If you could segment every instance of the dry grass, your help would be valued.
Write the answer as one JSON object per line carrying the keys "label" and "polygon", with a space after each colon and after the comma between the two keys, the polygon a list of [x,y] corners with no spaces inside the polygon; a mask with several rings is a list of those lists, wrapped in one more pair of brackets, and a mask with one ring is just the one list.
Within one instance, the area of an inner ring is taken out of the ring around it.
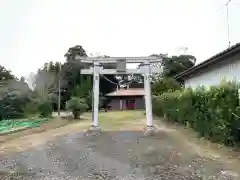
{"label": "dry grass", "polygon": [[[58,136],[76,132],[80,132],[88,128],[91,124],[91,113],[87,113],[82,117],[85,119],[80,120],[66,119],[56,118],[44,124],[38,128],[27,129],[26,131],[14,133],[0,137],[1,144],[0,149],[0,153],[12,152],[16,152],[23,151],[30,148],[36,147],[47,142],[48,141]],[[103,112],[99,113],[99,123],[101,127],[106,131],[123,130],[129,129],[130,130],[138,130],[143,127],[143,123],[144,113],[141,111],[121,111],[117,112]]]}
{"label": "dry grass", "polygon": [[43,124],[39,127],[35,128],[27,128],[26,130],[18,132],[14,132],[14,131],[5,135],[1,135],[0,138],[0,143],[1,143],[17,138],[37,133],[48,131],[48,130],[58,128],[66,125],[69,124],[69,121],[67,120],[56,118],[55,118]]}
{"label": "dry grass", "polygon": [[60,119],[56,118],[50,122],[45,124],[39,128],[35,128],[26,130],[27,131],[11,134],[3,137],[2,142],[0,146],[0,154],[3,153],[3,154],[11,152],[18,152],[33,148],[43,144],[53,139],[57,136],[65,135],[70,133],[74,133],[80,132],[87,128],[89,126],[89,122],[84,120],[80,121],[72,121],[70,124],[69,121],[65,119]]}
{"label": "dry grass", "polygon": [[[20,143],[24,144],[25,148],[31,147],[25,144],[33,144],[30,146],[34,146],[43,143],[56,136],[60,135],[64,135],[69,133],[80,132],[88,128],[91,124],[91,113],[86,113],[83,120],[72,120],[62,119],[56,118],[43,125],[39,128],[28,129],[27,131],[19,132],[4,136],[0,136],[0,140],[1,144],[0,149],[3,153],[3,147],[9,147],[13,148]],[[167,133],[172,136],[178,141],[181,142],[182,146],[190,148],[195,152],[202,156],[223,161],[228,161],[239,164],[240,168],[240,163],[239,154],[231,149],[215,143],[211,143],[210,141],[198,138],[196,133],[192,130],[186,128],[182,126],[178,126],[167,124],[157,118],[155,122],[161,129],[165,129]],[[145,116],[143,111],[113,111],[111,112],[103,112],[99,113],[99,124],[101,128],[106,131],[137,130],[143,130],[145,123]]]}
{"label": "dry grass", "polygon": [[215,143],[212,142],[203,138],[199,138],[198,134],[193,130],[190,128],[185,127],[180,125],[173,125],[162,120],[160,120],[157,117],[155,123],[162,128],[169,131],[170,132],[169,134],[174,137],[177,141],[181,142],[181,145],[185,148],[189,148],[191,149],[200,156],[203,157],[209,158],[215,160],[225,163],[227,162],[229,164],[233,167],[238,171],[240,171],[240,153],[236,151],[229,147],[227,147],[221,144]]}
{"label": "dry grass", "polygon": [[99,115],[99,123],[101,127],[105,130],[128,130],[126,129],[133,130],[139,130],[139,128],[143,128],[144,127],[143,123],[145,118],[144,113],[143,111],[111,111],[109,112],[101,112]]}
{"label": "dry grass", "polygon": [[[56,118],[49,122],[43,125],[39,128],[28,129],[27,131],[16,133],[3,137],[0,141],[2,141],[0,147],[0,153],[17,152],[27,150],[25,149],[35,148],[53,139],[57,136],[66,135],[66,134],[82,132],[83,130],[88,128],[91,124],[91,113],[86,113],[83,120],[74,120],[70,121],[66,119],[62,119]],[[197,138],[197,134],[193,131],[182,126],[178,126],[165,123],[156,118],[155,124],[159,126],[161,131],[163,130],[176,141],[176,145],[183,151],[191,149],[200,156],[209,158],[231,164],[231,165],[236,167],[240,167],[240,163],[239,154],[235,153],[229,148],[222,146],[218,144],[212,143],[206,140]],[[99,113],[99,124],[101,128],[106,131],[139,130],[143,130],[145,123],[145,116],[143,111],[116,111],[114,112],[103,112]]]}
{"label": "dry grass", "polygon": [[[119,130],[124,127],[128,127],[128,128],[141,123],[142,121],[139,119],[143,119],[144,116],[142,111],[118,111],[114,112],[100,112],[99,115],[99,123],[101,127],[105,130]],[[90,126],[92,121],[91,118],[91,113],[85,113],[82,120],[67,119],[59,118],[57,117],[44,124],[37,128],[26,129],[26,130],[19,132],[13,132],[9,134],[0,136],[0,143],[4,143],[4,142],[25,136],[31,135],[33,134],[45,132],[65,126],[72,124],[72,125],[79,124],[85,124],[86,126]]]}

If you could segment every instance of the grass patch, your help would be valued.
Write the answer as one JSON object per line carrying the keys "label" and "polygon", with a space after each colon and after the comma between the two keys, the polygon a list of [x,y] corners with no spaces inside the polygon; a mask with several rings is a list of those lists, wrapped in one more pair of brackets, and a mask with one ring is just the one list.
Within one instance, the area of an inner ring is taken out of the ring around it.
{"label": "grass patch", "polygon": [[9,131],[13,131],[13,129],[17,129],[27,127],[32,127],[32,128],[36,127],[40,127],[41,124],[45,123],[50,120],[47,118],[37,118],[39,119],[31,120],[2,120],[0,123],[0,133],[4,133]]}
{"label": "grass patch", "polygon": [[103,112],[99,113],[99,125],[105,129],[114,129],[123,128],[127,126],[132,126],[130,125],[138,124],[141,120],[145,118],[144,113],[144,111],[112,111],[110,112]]}
{"label": "grass patch", "polygon": [[[66,119],[56,118],[52,118],[45,122],[40,124],[37,126],[30,128],[26,128],[28,129],[18,132],[17,132],[12,129],[14,131],[9,130],[7,134],[3,133],[2,134],[0,137],[0,144],[7,141],[21,137],[37,133],[40,133],[55,129],[71,124],[75,123]],[[33,120],[28,120],[31,121]]]}

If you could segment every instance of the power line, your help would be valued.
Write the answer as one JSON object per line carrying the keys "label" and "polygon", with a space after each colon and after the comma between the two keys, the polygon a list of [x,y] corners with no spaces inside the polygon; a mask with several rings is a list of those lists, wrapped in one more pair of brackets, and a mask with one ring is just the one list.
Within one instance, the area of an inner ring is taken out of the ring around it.
{"label": "power line", "polygon": [[[120,83],[116,83],[110,80],[106,77],[105,76],[100,74],[104,79],[113,84],[117,86],[117,90],[118,90],[118,86],[120,86]],[[127,86],[128,86],[133,83],[134,79],[131,80],[127,83],[124,84]]]}
{"label": "power line", "polygon": [[223,8],[224,7],[228,5],[231,1],[232,0],[229,0],[217,9],[217,12]]}
{"label": "power line", "polygon": [[118,85],[120,84],[118,83],[116,83],[110,80],[106,77],[103,75],[101,75],[103,78],[113,84]]}

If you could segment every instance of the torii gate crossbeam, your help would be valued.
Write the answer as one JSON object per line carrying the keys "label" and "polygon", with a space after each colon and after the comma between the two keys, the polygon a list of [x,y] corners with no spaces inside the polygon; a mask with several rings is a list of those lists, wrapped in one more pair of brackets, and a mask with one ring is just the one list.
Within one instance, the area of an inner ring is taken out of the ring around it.
{"label": "torii gate crossbeam", "polygon": [[[124,74],[143,74],[144,76],[144,85],[145,97],[146,119],[147,119],[146,124],[148,128],[149,128],[153,127],[152,106],[151,94],[150,79],[150,75],[153,73],[160,73],[162,69],[158,68],[151,68],[150,65],[151,63],[160,62],[162,61],[162,57],[150,57],[152,56],[144,57],[109,57],[105,58],[101,57],[100,58],[88,57],[83,57],[77,56],[75,59],[80,61],[80,63],[84,63],[93,64],[93,68],[91,69],[85,69],[81,70],[80,74],[93,74],[93,127],[97,127],[99,126],[98,119],[99,107],[98,109],[99,103],[99,75],[102,74],[117,74],[115,75]],[[109,63],[114,63],[123,65],[124,67],[119,70],[120,69],[103,69],[101,65],[103,64],[107,64]],[[126,63],[141,63],[138,69],[126,69]]]}

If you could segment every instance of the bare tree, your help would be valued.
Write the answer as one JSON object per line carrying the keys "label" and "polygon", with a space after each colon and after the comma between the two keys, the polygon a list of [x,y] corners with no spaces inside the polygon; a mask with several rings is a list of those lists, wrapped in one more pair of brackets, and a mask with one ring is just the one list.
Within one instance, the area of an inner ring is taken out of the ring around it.
{"label": "bare tree", "polygon": [[48,71],[43,70],[39,72],[38,73],[35,77],[35,79],[33,85],[34,89],[38,94],[42,100],[46,100],[49,99],[50,94],[51,96],[52,89],[51,89],[56,82],[57,77],[56,74],[53,73]]}
{"label": "bare tree", "polygon": [[36,73],[31,72],[26,78],[25,77],[26,82],[31,90],[34,90],[35,86],[36,77]]}

